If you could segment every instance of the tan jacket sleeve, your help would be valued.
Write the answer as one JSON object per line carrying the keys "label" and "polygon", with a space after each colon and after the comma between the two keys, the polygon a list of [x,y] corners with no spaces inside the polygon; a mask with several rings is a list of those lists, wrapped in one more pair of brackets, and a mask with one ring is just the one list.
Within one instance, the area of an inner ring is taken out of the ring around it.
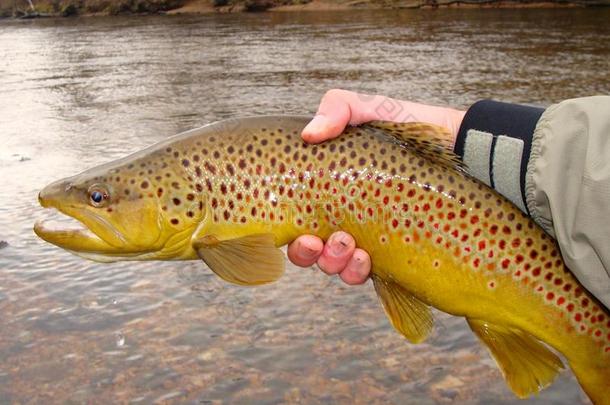
{"label": "tan jacket sleeve", "polygon": [[534,130],[530,155],[525,176],[525,199],[529,213],[543,228],[558,240],[565,263],[584,286],[609,308],[610,306],[610,96],[597,96],[568,100],[555,105],[544,111]]}

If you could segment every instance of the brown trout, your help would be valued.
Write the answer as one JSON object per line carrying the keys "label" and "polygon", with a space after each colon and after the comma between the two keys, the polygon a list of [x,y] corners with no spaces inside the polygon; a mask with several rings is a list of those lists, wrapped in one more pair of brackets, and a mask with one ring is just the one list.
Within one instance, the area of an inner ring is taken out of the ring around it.
{"label": "brown trout", "polygon": [[203,260],[221,279],[241,285],[254,285],[276,281],[284,272],[284,256],[279,247],[308,232],[324,239],[339,229],[353,234],[358,246],[370,252],[374,287],[393,326],[411,342],[421,342],[430,334],[433,324],[430,307],[467,319],[469,326],[491,352],[513,392],[523,398],[549,385],[564,364],[550,347],[564,355],[586,393],[595,403],[610,404],[610,312],[584,289],[565,266],[556,242],[505,198],[467,174],[457,158],[445,145],[444,129],[423,123],[398,124],[379,121],[348,129],[338,138],[316,146],[303,143],[299,134],[308,121],[307,117],[275,116],[223,121],[178,135],[122,159],[86,171],[47,186],[39,195],[41,206],[52,207],[82,222],[84,229],[50,229],[38,222],[34,229],[40,238],[86,258],[101,261],[132,260]]}

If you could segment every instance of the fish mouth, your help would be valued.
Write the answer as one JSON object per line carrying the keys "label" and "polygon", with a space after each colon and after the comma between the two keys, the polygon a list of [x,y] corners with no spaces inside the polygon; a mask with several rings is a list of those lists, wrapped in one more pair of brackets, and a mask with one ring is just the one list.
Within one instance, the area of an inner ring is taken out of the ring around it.
{"label": "fish mouth", "polygon": [[67,217],[73,219],[72,223],[76,223],[76,228],[71,224],[69,228],[62,225],[58,227],[50,225],[49,221],[41,220],[36,221],[33,229],[36,235],[48,242],[78,255],[99,261],[112,261],[142,253],[144,252],[130,250],[130,245],[123,235],[104,218],[87,209],[68,204],[64,205],[53,199],[47,197],[41,192],[39,196],[40,205],[46,209],[55,210]]}

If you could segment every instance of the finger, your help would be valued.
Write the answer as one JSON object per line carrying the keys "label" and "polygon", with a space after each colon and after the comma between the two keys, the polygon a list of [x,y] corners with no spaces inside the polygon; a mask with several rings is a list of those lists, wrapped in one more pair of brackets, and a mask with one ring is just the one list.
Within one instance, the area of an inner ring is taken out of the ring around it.
{"label": "finger", "polygon": [[329,275],[337,274],[343,270],[352,256],[355,249],[355,242],[352,236],[344,232],[340,231],[331,235],[324,247],[322,254],[317,262],[322,271]]}
{"label": "finger", "polygon": [[323,251],[324,247],[323,241],[318,237],[311,235],[304,235],[299,237],[288,246],[287,253],[289,260],[299,267],[308,267],[316,263]]}
{"label": "finger", "polygon": [[339,273],[339,277],[347,284],[352,285],[364,284],[368,279],[370,273],[371,265],[370,257],[366,251],[356,248],[351,258],[348,262],[344,270]]}
{"label": "finger", "polygon": [[354,93],[343,90],[334,89],[326,92],[321,101],[316,115],[313,119],[302,131],[302,137],[306,142],[317,143],[334,138],[341,134],[345,128],[350,122],[352,116],[350,103],[354,98]]}

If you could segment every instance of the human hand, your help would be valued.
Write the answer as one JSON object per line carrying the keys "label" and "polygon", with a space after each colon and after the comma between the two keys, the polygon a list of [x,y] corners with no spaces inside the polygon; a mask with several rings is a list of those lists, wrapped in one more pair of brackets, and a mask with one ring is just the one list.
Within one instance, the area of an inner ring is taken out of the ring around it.
{"label": "human hand", "polygon": [[[398,122],[425,122],[447,127],[450,132],[450,144],[453,146],[465,112],[449,108],[425,105],[381,96],[366,95],[344,90],[333,89],[327,92],[323,97],[315,117],[302,131],[302,136],[305,141],[311,143],[319,143],[339,136],[347,125],[356,125],[375,120],[382,120]],[[288,257],[294,264],[304,267],[317,263],[321,270],[330,275],[338,274],[341,279],[348,284],[363,284],[368,279],[371,263],[368,253],[356,247],[353,237],[344,232],[335,232],[328,240],[326,244],[318,237],[311,235],[302,235],[288,246]]]}
{"label": "human hand", "polygon": [[317,112],[312,121],[302,130],[302,136],[305,141],[311,143],[319,143],[339,136],[348,125],[359,125],[370,121],[379,120],[398,122],[423,122],[446,127],[450,131],[449,140],[452,148],[466,111],[444,107],[434,106],[389,98],[384,96],[361,94],[345,90],[334,89],[326,92],[321,101]]}
{"label": "human hand", "polygon": [[344,282],[351,285],[362,284],[367,280],[370,272],[371,264],[370,257],[366,251],[356,248],[356,244],[354,238],[346,232],[340,231],[332,234],[325,244],[321,239],[313,235],[302,235],[294,241],[288,246],[288,258],[295,264],[302,267],[308,267],[317,263],[321,270],[329,275],[338,275]]}

